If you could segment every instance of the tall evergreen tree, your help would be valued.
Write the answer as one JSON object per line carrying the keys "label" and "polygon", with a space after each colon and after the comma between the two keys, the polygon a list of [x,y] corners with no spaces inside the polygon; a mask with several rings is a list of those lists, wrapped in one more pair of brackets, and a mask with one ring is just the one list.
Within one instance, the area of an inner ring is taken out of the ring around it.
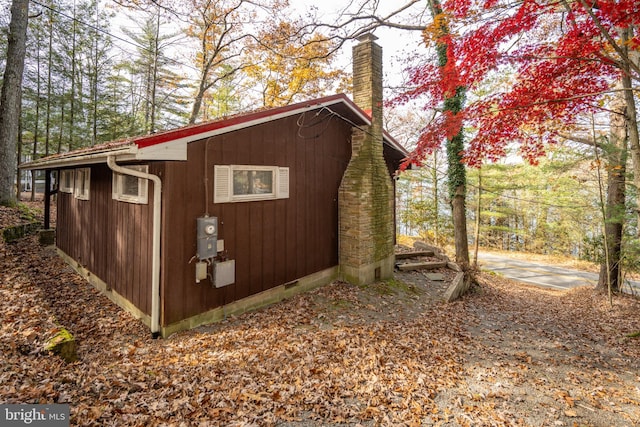
{"label": "tall evergreen tree", "polygon": [[120,75],[129,88],[130,110],[136,121],[135,128],[144,133],[153,133],[160,129],[183,124],[185,119],[185,110],[184,106],[187,102],[183,93],[186,87],[184,80],[174,69],[176,64],[166,53],[171,49],[176,40],[178,33],[163,34],[161,29],[165,21],[159,8],[151,12],[140,12],[144,17],[138,30],[123,29],[124,33],[138,46],[136,50],[137,58],[132,61],[128,58],[124,59],[117,68],[121,71]]}

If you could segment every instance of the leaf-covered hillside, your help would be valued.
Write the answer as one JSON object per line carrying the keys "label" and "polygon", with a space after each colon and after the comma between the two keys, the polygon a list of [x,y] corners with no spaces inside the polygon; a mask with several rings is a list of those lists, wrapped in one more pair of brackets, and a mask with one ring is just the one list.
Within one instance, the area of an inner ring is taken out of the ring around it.
{"label": "leaf-covered hillside", "polygon": [[[340,425],[460,425],[631,426],[640,424],[640,339],[630,337],[640,329],[640,302],[632,297],[619,297],[610,308],[604,298],[585,288],[565,293],[523,287],[496,277],[481,275],[481,285],[461,301],[447,305],[436,301],[418,274],[407,285],[398,281],[361,288],[339,282],[270,307],[213,325],[154,341],[146,327],[107,300],[69,269],[50,249],[42,249],[32,236],[10,245],[0,257],[0,403],[69,403],[73,425],[268,425],[291,426]],[[78,361],[70,364],[42,350],[42,343],[61,326],[68,328],[79,342]]]}

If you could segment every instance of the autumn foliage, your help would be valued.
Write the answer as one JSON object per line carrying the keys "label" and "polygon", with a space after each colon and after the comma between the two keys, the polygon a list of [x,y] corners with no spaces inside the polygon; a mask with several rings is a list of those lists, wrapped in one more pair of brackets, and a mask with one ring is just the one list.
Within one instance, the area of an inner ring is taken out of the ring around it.
{"label": "autumn foliage", "polygon": [[[362,287],[336,282],[263,309],[154,341],[145,324],[115,305],[71,269],[49,248],[43,248],[32,235],[11,244],[0,244],[0,404],[69,404],[72,426],[306,426],[339,425],[410,426],[414,425],[507,426],[573,425],[610,426],[639,425],[640,399],[637,388],[640,378],[640,341],[637,336],[640,319],[640,300],[630,297],[617,298],[612,307],[587,287],[565,292],[521,286],[498,276],[480,275],[481,289],[452,304],[441,304],[441,285],[416,272],[408,272],[393,281]],[[78,360],[70,364],[43,349],[43,343],[63,326],[78,340]],[[0,207],[0,229],[20,222],[19,213]]]}
{"label": "autumn foliage", "polygon": [[[517,3],[498,1],[447,0],[442,3],[442,11],[423,35],[426,45],[447,44],[448,66],[440,67],[435,61],[427,59],[410,70],[412,90],[397,98],[396,103],[425,98],[425,109],[441,109],[444,101],[456,87],[463,86],[470,95],[465,108],[458,114],[444,114],[434,120],[422,133],[412,160],[418,160],[441,145],[444,139],[458,132],[463,123],[472,131],[463,157],[468,165],[477,166],[486,160],[493,161],[505,156],[509,146],[517,145],[523,157],[533,164],[545,151],[545,147],[557,141],[558,129],[572,125],[577,115],[598,110],[600,101],[607,95],[629,62],[628,51],[640,49],[640,36],[632,34],[626,41],[618,33],[623,29],[634,28],[640,21],[640,4],[635,0],[586,2],[582,0],[570,2],[545,2],[526,0]],[[439,31],[444,21],[451,31],[445,34]]]}
{"label": "autumn foliage", "polygon": [[344,71],[332,68],[332,51],[336,47],[322,34],[306,34],[303,30],[304,22],[289,20],[287,21],[275,21],[265,26],[253,41],[249,45],[251,64],[245,70],[254,85],[262,95],[262,102],[265,107],[275,107],[291,104],[297,99],[312,99],[320,96],[333,86],[336,81],[345,80]]}

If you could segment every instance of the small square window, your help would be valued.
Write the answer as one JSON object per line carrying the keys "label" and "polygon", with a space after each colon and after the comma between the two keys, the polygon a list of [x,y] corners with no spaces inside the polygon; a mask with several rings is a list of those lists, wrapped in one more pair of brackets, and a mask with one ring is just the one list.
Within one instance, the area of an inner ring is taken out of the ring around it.
{"label": "small square window", "polygon": [[90,168],[80,168],[75,170],[75,183],[74,194],[75,198],[82,200],[89,200],[90,180]]}
{"label": "small square window", "polygon": [[[113,176],[112,195],[113,199],[129,203],[144,204],[148,204],[148,179],[140,178],[130,175],[122,174],[114,172]],[[148,166],[144,165],[135,165],[133,166],[124,166],[128,169],[146,173],[148,173]]]}
{"label": "small square window", "polygon": [[289,168],[285,167],[269,166],[223,165],[215,165],[214,203],[254,201],[289,198]]}
{"label": "small square window", "polygon": [[60,192],[69,193],[74,193],[74,170],[70,169],[60,170],[59,190]]}

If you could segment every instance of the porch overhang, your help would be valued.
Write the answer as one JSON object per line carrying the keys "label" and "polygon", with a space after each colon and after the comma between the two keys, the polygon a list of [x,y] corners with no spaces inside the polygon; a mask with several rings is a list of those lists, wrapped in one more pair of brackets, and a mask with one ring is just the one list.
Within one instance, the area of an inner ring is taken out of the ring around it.
{"label": "porch overhang", "polygon": [[94,146],[86,150],[82,150],[50,156],[30,162],[21,164],[19,168],[25,170],[46,170],[81,166],[95,164],[106,163],[109,156],[116,156],[119,162],[128,162],[158,160],[187,160],[187,142],[174,142],[145,147],[140,147],[132,141],[127,143],[113,144],[110,146]]}

